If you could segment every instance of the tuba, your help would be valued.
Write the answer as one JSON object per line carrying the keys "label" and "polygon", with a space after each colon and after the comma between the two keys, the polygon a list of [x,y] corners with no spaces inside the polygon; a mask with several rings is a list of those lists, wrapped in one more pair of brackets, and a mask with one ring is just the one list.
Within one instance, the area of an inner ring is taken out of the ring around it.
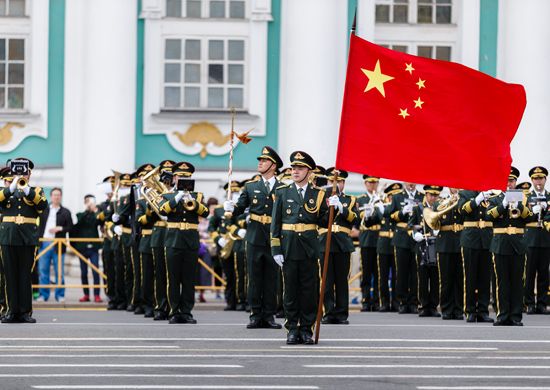
{"label": "tuba", "polygon": [[435,230],[439,230],[441,226],[441,220],[442,216],[450,212],[454,208],[458,205],[459,198],[457,194],[454,194],[449,197],[440,203],[435,211],[430,208],[426,207],[423,210],[423,217],[425,222],[431,229]]}
{"label": "tuba", "polygon": [[219,257],[223,260],[225,260],[229,258],[233,250],[233,247],[236,239],[234,238],[232,234],[228,232],[228,233],[223,236],[226,240],[226,244],[222,247],[221,248],[219,252]]}
{"label": "tuba", "polygon": [[140,193],[156,214],[160,216],[160,203],[162,200],[162,196],[169,191],[165,184],[160,180],[160,175],[159,173],[160,167],[157,167],[151,171],[144,176],[142,180],[143,185],[140,189]]}

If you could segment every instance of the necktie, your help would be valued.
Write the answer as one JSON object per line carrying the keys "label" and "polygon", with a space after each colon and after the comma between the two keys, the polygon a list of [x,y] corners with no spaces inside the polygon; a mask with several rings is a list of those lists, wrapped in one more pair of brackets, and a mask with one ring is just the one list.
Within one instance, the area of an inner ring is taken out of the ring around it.
{"label": "necktie", "polygon": [[270,192],[270,186],[269,181],[265,181],[265,185],[268,193]]}
{"label": "necktie", "polygon": [[304,192],[303,188],[299,188],[298,191],[301,201],[303,201],[304,197],[303,199],[303,190]]}

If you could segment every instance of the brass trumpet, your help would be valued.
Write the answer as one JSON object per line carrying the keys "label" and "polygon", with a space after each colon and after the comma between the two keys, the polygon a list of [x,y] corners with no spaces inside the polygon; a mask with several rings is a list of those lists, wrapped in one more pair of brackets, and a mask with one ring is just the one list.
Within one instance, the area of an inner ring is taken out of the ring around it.
{"label": "brass trumpet", "polygon": [[430,208],[426,206],[423,210],[423,218],[425,222],[431,229],[435,230],[439,230],[441,226],[441,220],[442,216],[450,212],[454,208],[458,205],[459,198],[457,194],[454,194],[449,197],[441,202],[436,209],[438,211],[434,211]]}
{"label": "brass trumpet", "polygon": [[24,178],[26,177],[22,177],[18,179],[17,184],[17,188],[21,190],[28,186],[28,179]]}

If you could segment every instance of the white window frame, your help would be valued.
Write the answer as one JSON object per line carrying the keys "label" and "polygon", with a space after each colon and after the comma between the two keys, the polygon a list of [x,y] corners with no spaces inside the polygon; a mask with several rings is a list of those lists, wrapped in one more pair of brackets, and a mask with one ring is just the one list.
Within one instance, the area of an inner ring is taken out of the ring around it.
{"label": "white window frame", "polygon": [[[0,18],[5,18],[3,17],[10,18],[18,18],[27,17],[29,13],[29,1],[31,0],[25,0],[25,6],[24,15],[22,16],[15,16],[7,14],[5,15],[0,15]],[[10,4],[12,0],[5,0],[6,2],[6,9],[8,12],[9,14]]]}
{"label": "white window frame", "polygon": [[243,0],[245,4],[245,18],[230,18],[230,4],[231,0],[216,0],[225,2],[225,17],[221,18],[216,18],[210,17],[210,0],[201,0],[201,18],[191,17],[187,16],[187,0],[181,0],[181,17],[169,16],[167,14],[167,0],[163,0],[163,10],[162,15],[166,18],[180,19],[181,18],[200,19],[237,20],[237,21],[246,19],[248,18],[249,6],[250,0]]}
{"label": "white window frame", "polygon": [[[451,0],[450,5],[446,4],[437,4],[436,0],[426,0],[431,2],[431,4],[424,4],[419,0],[410,0],[416,2],[415,9],[415,17],[418,21],[418,6],[422,5],[423,6],[431,6],[432,10],[432,19],[431,23],[421,23],[415,22],[419,24],[432,25],[446,25],[453,24],[454,11],[455,7],[454,1]],[[436,20],[437,7],[451,7],[451,19],[450,23],[437,23]]]}
{"label": "white window frame", "polygon": [[[164,37],[164,43],[169,39],[175,39],[179,40],[182,48],[182,57],[178,60],[168,60],[163,57],[161,95],[162,99],[161,106],[161,111],[212,111],[217,112],[224,111],[228,111],[232,108],[226,105],[228,98],[227,90],[234,85],[227,83],[228,73],[228,65],[233,64],[243,65],[243,84],[235,84],[234,87],[243,89],[243,105],[235,110],[244,111],[248,111],[248,39],[242,37],[218,36],[192,36],[176,36]],[[239,61],[225,59],[221,60],[212,60],[208,59],[209,43],[211,40],[222,40],[224,43],[224,57],[228,56],[228,41],[233,40],[242,41],[244,44],[244,59]],[[208,87],[219,87],[224,89],[224,107],[220,108],[212,108],[208,107]],[[212,63],[219,63],[224,65],[224,83],[220,84],[210,84],[208,81],[208,65]],[[186,84],[184,78],[185,71],[184,68],[186,62],[200,64],[200,78],[201,82],[197,84]],[[195,86],[200,88],[200,107],[185,107],[184,100],[185,93],[183,89],[187,86]],[[199,40],[201,43],[201,59],[186,61],[184,45],[185,40]],[[177,87],[181,88],[180,95],[181,106],[178,108],[166,106],[164,88],[171,86]],[[181,67],[180,72],[181,78],[180,83],[165,83],[165,63],[178,63]]]}
{"label": "white window frame", "polygon": [[[29,102],[28,91],[30,86],[28,80],[29,63],[27,59],[30,51],[28,48],[29,44],[29,36],[25,35],[14,35],[0,34],[0,39],[6,40],[6,48],[8,45],[8,41],[15,40],[23,40],[24,44],[24,60],[22,60],[24,73],[23,92],[23,107],[19,108],[14,108],[6,107],[9,99],[8,98],[9,75],[8,70],[8,52],[6,52],[6,57],[4,61],[2,61],[5,65],[5,83],[0,85],[2,89],[5,89],[4,105],[0,105],[0,114],[19,113],[26,113]],[[17,60],[19,63],[21,60]]]}
{"label": "white window frame", "polygon": [[401,22],[394,22],[394,8],[396,5],[399,6],[406,6],[408,7],[407,12],[407,19],[410,12],[410,6],[411,8],[410,2],[411,0],[407,3],[398,3],[394,0],[376,0],[375,5],[375,12],[376,10],[376,6],[381,5],[385,5],[389,6],[389,22],[380,22],[376,21],[376,12],[375,15],[375,23],[380,24],[404,24]]}
{"label": "white window frame", "polygon": [[[435,23],[435,9],[436,5],[435,2],[432,6],[434,10],[432,14],[432,23],[418,23],[418,10],[419,0],[408,0],[408,19],[407,24],[410,24],[424,26],[441,26],[443,27],[456,26],[458,19],[459,21],[458,11],[459,7],[464,1],[468,4],[468,0],[452,0],[451,5],[451,23],[439,24]],[[405,24],[399,22],[394,24],[393,19],[393,7],[396,5],[402,5],[404,4],[394,2],[394,0],[375,0],[375,5],[390,5],[390,22],[376,22],[376,26],[383,25],[395,25],[397,26]]]}
{"label": "white window frame", "polygon": [[407,46],[407,54],[418,56],[418,46],[427,46],[432,47],[432,59],[435,59],[435,51],[436,47],[450,47],[451,51],[451,56],[450,61],[457,61],[456,52],[456,44],[449,42],[418,41],[413,42],[409,41],[394,41],[378,40],[375,44],[386,46],[390,48],[394,46]]}

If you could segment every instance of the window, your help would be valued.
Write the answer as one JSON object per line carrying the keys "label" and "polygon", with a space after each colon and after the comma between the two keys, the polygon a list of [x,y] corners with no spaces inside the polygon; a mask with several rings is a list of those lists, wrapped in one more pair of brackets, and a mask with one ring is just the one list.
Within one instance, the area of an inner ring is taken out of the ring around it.
{"label": "window", "polygon": [[390,49],[400,52],[404,53],[408,53],[408,46],[406,45],[395,45],[383,44],[379,44],[379,46]]}
{"label": "window", "polygon": [[418,23],[427,23],[446,24],[450,24],[451,20],[452,0],[418,0],[417,15],[417,19]]}
{"label": "window", "polygon": [[200,109],[223,110],[233,107],[238,108],[245,108],[245,41],[241,39],[223,39],[190,38],[186,39],[165,39],[164,87],[164,99],[163,108],[168,109]]}
{"label": "window", "polygon": [[244,19],[246,9],[245,4],[245,0],[166,0],[166,17],[205,18],[221,18]]}
{"label": "window", "polygon": [[379,0],[376,6],[375,11],[375,21],[378,23],[408,23],[408,0]]}
{"label": "window", "polygon": [[423,57],[449,61],[451,60],[451,46],[417,46],[417,55]]}
{"label": "window", "polygon": [[0,38],[0,110],[23,109],[24,105],[25,61],[25,43],[24,39],[12,39]]}
{"label": "window", "polygon": [[4,16],[8,16],[19,17],[25,16],[25,0],[0,0],[0,17]]}

